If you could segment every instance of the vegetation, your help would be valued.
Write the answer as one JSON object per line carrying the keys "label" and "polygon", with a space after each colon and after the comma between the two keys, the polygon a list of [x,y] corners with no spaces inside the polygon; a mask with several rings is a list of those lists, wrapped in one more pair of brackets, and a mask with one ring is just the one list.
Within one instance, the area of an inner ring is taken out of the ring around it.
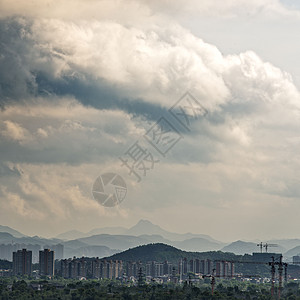
{"label": "vegetation", "polygon": [[[266,264],[254,264],[248,263],[253,261],[253,257],[247,254],[243,255],[236,255],[233,253],[219,251],[199,252],[193,252],[183,251],[172,246],[167,245],[162,243],[153,243],[155,244],[150,244],[136,247],[111,256],[105,259],[120,260],[125,261],[140,261],[143,263],[150,261],[162,262],[166,260],[172,264],[177,267],[179,262],[181,258],[187,258],[187,260],[194,259],[209,259],[213,261],[220,260],[246,262],[244,263],[235,263],[235,273],[242,273],[245,275],[253,276],[256,275],[270,277],[270,267]],[[298,271],[298,275],[300,274],[298,265],[296,268]]]}
{"label": "vegetation", "polygon": [[12,269],[12,262],[5,260],[1,260],[0,258],[0,269]]}
{"label": "vegetation", "polygon": [[[270,290],[270,286],[266,284],[256,284],[241,282],[233,280],[229,281],[221,280],[217,281],[213,297],[211,294],[211,288],[209,282],[204,281],[196,285],[190,285],[186,283],[179,285],[168,284],[162,285],[154,283],[139,286],[126,282],[102,280],[100,281],[91,280],[85,281],[65,280],[41,281],[15,280],[7,279],[0,281],[0,300],[7,300],[13,299],[20,300],[26,299],[49,300],[59,299],[64,300],[86,300],[109,299],[122,299],[127,300],[144,299],[142,300],[165,299],[173,300],[182,299],[271,299]],[[300,299],[300,292],[298,284],[292,282],[287,284],[282,293],[283,299],[294,300]]]}

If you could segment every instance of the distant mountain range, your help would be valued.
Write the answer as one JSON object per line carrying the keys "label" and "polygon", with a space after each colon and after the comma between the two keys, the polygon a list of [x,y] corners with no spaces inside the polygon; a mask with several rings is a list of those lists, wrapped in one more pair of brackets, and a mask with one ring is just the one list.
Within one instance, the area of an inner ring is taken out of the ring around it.
{"label": "distant mountain range", "polygon": [[123,227],[113,227],[97,228],[85,233],[75,230],[68,231],[60,234],[55,237],[64,240],[77,239],[87,237],[94,235],[104,234],[117,235],[128,235],[132,236],[149,235],[156,235],[161,236],[167,240],[178,241],[182,241],[188,239],[197,238],[201,238],[217,243],[221,243],[207,235],[201,234],[194,234],[190,233],[180,234],[167,231],[163,229],[159,226],[154,224],[147,220],[140,220],[137,224],[132,227],[128,229]]}
{"label": "distant mountain range", "polygon": [[[111,255],[135,247],[152,243],[161,243],[169,245],[185,251],[201,252],[210,251],[219,251],[233,253],[237,255],[250,254],[253,252],[260,252],[256,242],[235,241],[229,244],[224,243],[204,234],[194,234],[190,233],[180,234],[167,231],[147,220],[140,220],[137,224],[130,228],[114,227],[97,228],[85,233],[75,230],[62,233],[52,239],[48,239],[36,236],[32,237],[27,236],[7,226],[0,226],[0,244],[8,244],[12,243],[27,244],[36,244],[42,247],[46,245],[50,246],[60,243],[64,245],[64,257],[81,256],[102,257]],[[278,244],[277,248],[268,248],[269,252],[283,253],[287,258],[300,253],[300,239],[269,240],[268,243]]]}
{"label": "distant mountain range", "polygon": [[8,233],[15,237],[25,237],[25,235],[16,230],[13,229],[7,226],[4,226],[0,225],[0,233]]}

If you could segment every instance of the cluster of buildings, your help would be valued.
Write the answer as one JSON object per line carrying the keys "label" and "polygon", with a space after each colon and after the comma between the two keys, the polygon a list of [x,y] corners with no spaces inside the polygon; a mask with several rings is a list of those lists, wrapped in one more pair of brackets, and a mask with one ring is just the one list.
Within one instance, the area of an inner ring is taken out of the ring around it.
{"label": "cluster of buildings", "polygon": [[[151,261],[146,263],[142,263],[137,261],[132,261],[124,262],[120,260],[110,260],[95,258],[86,258],[88,257],[63,259],[56,262],[55,268],[55,251],[49,249],[39,250],[38,261],[38,276],[54,276],[54,273],[65,278],[76,279],[84,278],[109,279],[125,278],[129,279],[137,280],[141,274],[147,278],[176,281],[175,278],[182,279],[188,278],[192,274],[203,276],[213,274],[218,277],[227,278],[234,276],[234,265],[232,262],[222,261],[214,262],[209,259],[199,260],[201,259],[193,259],[189,260],[184,258],[179,261],[177,269],[172,263],[167,261],[161,262]],[[25,275],[31,276],[33,272],[32,268],[33,262],[32,250],[24,249],[13,251],[13,260],[12,275],[22,276]]]}
{"label": "cluster of buildings", "polygon": [[164,261],[163,263],[152,261],[153,262],[148,262],[145,267],[145,272],[146,276],[148,276],[154,278],[165,276],[169,276],[173,274],[174,273],[173,269],[173,265],[169,262],[168,261]]}
{"label": "cluster of buildings", "polygon": [[208,259],[202,260],[198,259],[194,259],[188,260],[185,258],[181,260],[180,261],[178,267],[178,273],[181,275],[186,275],[189,273],[193,273],[207,275],[212,273],[213,269],[213,261]]}
{"label": "cluster of buildings", "polygon": [[[31,274],[32,276],[32,250],[23,249],[22,250],[18,250],[15,252],[13,252],[13,269],[12,271],[13,275],[21,276],[26,275],[30,276]],[[54,251],[49,249],[39,250],[39,275],[42,276],[54,276]]]}
{"label": "cluster of buildings", "polygon": [[114,279],[123,276],[123,263],[122,261],[114,260],[116,261],[110,260],[102,260],[98,258],[92,260],[92,277],[94,278],[101,279],[99,278],[108,279]]}

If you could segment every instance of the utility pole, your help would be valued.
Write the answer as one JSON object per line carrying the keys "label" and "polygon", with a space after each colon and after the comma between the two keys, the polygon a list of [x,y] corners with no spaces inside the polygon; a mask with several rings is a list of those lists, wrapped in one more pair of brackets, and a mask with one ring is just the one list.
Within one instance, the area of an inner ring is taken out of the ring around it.
{"label": "utility pole", "polygon": [[283,269],[282,254],[280,257],[280,260],[278,264],[279,280],[278,298],[279,300],[281,296],[282,286],[282,279]]}
{"label": "utility pole", "polygon": [[215,278],[214,273],[215,275],[215,269],[213,269],[213,271],[211,275],[203,275],[203,279],[205,277],[207,277],[211,278],[211,282],[210,280],[211,286],[211,292],[213,296],[214,292],[215,282]]}
{"label": "utility pole", "polygon": [[212,274],[211,281],[212,295],[212,297],[214,293],[215,279],[215,278]]}
{"label": "utility pole", "polygon": [[181,257],[180,264],[180,285],[182,283],[182,279],[183,265],[182,259]]}
{"label": "utility pole", "polygon": [[284,278],[286,284],[287,282],[287,270],[288,264],[286,263],[284,263]]}
{"label": "utility pole", "polygon": [[269,264],[271,267],[271,294],[273,298],[274,296],[274,292],[275,276],[275,267],[274,256],[271,257],[272,259],[271,263],[270,261]]}

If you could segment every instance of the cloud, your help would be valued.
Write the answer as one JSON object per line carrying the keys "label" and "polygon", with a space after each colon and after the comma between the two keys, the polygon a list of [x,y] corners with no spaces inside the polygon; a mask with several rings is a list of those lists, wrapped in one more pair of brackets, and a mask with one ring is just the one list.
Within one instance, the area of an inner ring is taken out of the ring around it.
{"label": "cloud", "polygon": [[[4,40],[8,38],[7,49],[15,48],[15,43],[26,45],[13,51],[20,51],[11,55],[9,51],[4,52],[4,57],[21,62],[25,75],[16,71],[15,62],[10,69],[3,65],[1,83],[4,105],[8,99],[24,99],[37,95],[72,95],[84,104],[103,109],[121,109],[132,114],[141,114],[150,118],[159,117],[159,113],[173,104],[174,100],[187,90],[191,90],[209,110],[214,110],[238,97],[245,99],[251,98],[256,101],[263,101],[270,99],[276,100],[288,94],[290,101],[298,97],[298,92],[288,74],[263,61],[254,53],[250,51],[237,55],[223,56],[217,48],[204,42],[179,26],[163,28],[152,28],[145,30],[126,26],[113,22],[85,21],[76,23],[57,20],[36,20],[32,23],[24,19],[2,20],[2,29],[5,33]],[[6,69],[19,74],[20,78],[14,74],[6,78]],[[11,31],[17,31],[10,46]],[[19,92],[14,85],[23,87]],[[29,85],[28,78],[34,78]]]}
{"label": "cloud", "polygon": [[[293,16],[300,16],[298,12],[290,10],[277,0],[262,0],[264,1],[256,0],[252,1],[242,0],[226,0],[228,1],[210,0],[199,1],[191,0],[185,1],[181,0],[172,2],[166,0],[164,1],[151,1],[150,6],[156,11],[162,11],[166,13],[172,13],[176,15],[189,14],[207,17],[232,18],[243,16],[249,17],[258,16],[270,17]],[[149,1],[146,0],[143,2],[149,4]]]}
{"label": "cloud", "polygon": [[[89,107],[83,106],[74,99],[66,98],[53,99],[51,101],[39,98],[31,102],[27,102],[26,106],[22,103],[9,105],[0,113],[1,117],[0,126],[0,135],[2,142],[0,146],[1,157],[3,161],[8,161],[16,163],[59,163],[80,164],[84,162],[100,162],[114,155],[118,156],[125,144],[137,136],[144,129],[138,127],[131,120],[129,116],[121,111],[117,110],[113,111],[99,110]],[[13,152],[8,150],[13,148]]]}
{"label": "cloud", "polygon": [[4,137],[20,142],[24,142],[30,138],[28,131],[21,126],[17,123],[15,123],[9,120],[7,120],[3,122],[4,126],[4,128],[1,133]]}
{"label": "cloud", "polygon": [[[0,153],[2,162],[0,166],[1,219],[9,221],[13,217],[19,225],[28,220],[27,231],[35,229],[36,222],[42,222],[46,231],[50,234],[49,226],[55,221],[54,231],[59,231],[67,222],[70,227],[83,223],[87,230],[99,223],[99,219],[109,223],[115,217],[124,221],[155,213],[155,218],[163,220],[168,209],[179,218],[184,206],[195,216],[194,207],[203,212],[206,222],[215,213],[219,229],[224,219],[222,215],[234,216],[240,214],[246,217],[249,210],[253,218],[259,209],[259,219],[275,205],[285,210],[298,208],[299,132],[299,92],[293,83],[291,75],[263,60],[252,50],[225,56],[214,46],[203,41],[178,24],[174,19],[176,15],[189,13],[193,8],[198,15],[212,15],[234,17],[240,14],[286,15],[293,12],[287,11],[276,0],[254,1],[228,1],[224,2],[202,1],[201,5],[191,1],[184,2],[152,1],[88,1],[68,1],[36,1],[15,3],[2,0],[0,28],[1,39],[0,74]],[[182,135],[182,139],[141,183],[137,184],[126,168],[122,167],[118,158],[162,115],[175,122],[168,110],[188,89],[209,112],[206,117],[194,122],[189,134],[176,124]],[[106,171],[114,171],[126,178],[129,190],[127,200],[117,210],[106,210],[91,198],[90,189],[96,177]],[[165,17],[169,8],[171,16]],[[184,220],[190,222],[188,213]],[[125,7],[129,13],[124,15]]]}
{"label": "cloud", "polygon": [[[147,18],[154,22],[163,15],[165,19],[169,16],[178,16],[186,14],[192,15],[228,18],[229,17],[261,15],[270,16],[300,16],[292,9],[295,5],[291,5],[291,1],[265,0],[255,0],[251,1],[241,0],[229,0],[225,1],[213,0],[204,0],[200,2],[195,0],[177,0],[171,2],[167,0],[157,1],[158,0],[151,1],[145,0],[141,1],[123,0],[90,0],[86,1],[76,0],[64,0],[59,2],[51,0],[40,0],[29,1],[21,0],[16,3],[8,0],[2,0],[1,17],[6,17],[18,15],[23,15],[29,17],[35,17],[54,18],[70,20],[89,20],[93,19],[102,20],[116,20],[120,23],[139,23],[144,26]],[[123,13],[126,9],[126,14]]]}

